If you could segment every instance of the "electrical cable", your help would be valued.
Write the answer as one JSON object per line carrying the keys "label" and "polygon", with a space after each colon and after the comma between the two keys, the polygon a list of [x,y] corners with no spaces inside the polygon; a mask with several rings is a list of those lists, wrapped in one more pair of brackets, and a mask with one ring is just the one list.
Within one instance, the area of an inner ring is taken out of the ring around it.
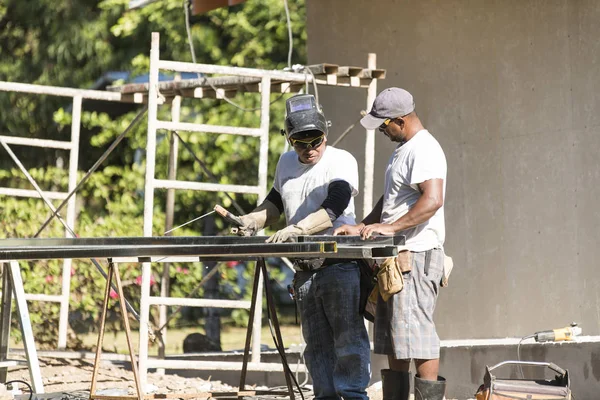
{"label": "electrical cable", "polygon": [[33,395],[33,390],[31,386],[28,382],[21,380],[10,380],[12,381],[7,381],[5,384],[5,386],[7,386],[13,383],[21,383],[27,386],[29,391],[29,399],[27,400],[31,400]]}
{"label": "electrical cable", "polygon": [[312,82],[315,99],[316,103],[321,111],[321,106],[319,102],[318,87],[316,82],[316,78],[312,70],[308,67],[304,65],[300,64],[296,64],[289,68],[283,69],[298,73],[305,73],[305,82],[306,90],[305,88],[306,93],[309,93],[308,88],[308,75],[310,74],[312,78]]}
{"label": "electrical cable", "polygon": [[[302,363],[306,368],[306,364],[304,355],[304,351],[302,351],[298,359],[297,364],[296,375],[296,379],[300,378],[299,377],[299,367]],[[309,373],[305,371],[305,377],[304,381],[299,385],[303,387],[307,384],[309,377]]]}
{"label": "electrical cable", "polygon": [[[56,214],[59,221],[70,234],[74,238],[79,238],[79,236],[56,211],[53,205],[43,192],[37,183],[8,145],[1,139],[0,143],[5,149],[34,188],[49,209]],[[90,260],[101,274],[104,278],[108,280],[108,275],[96,259],[92,258]],[[126,298],[125,303],[127,309],[134,317],[138,321],[140,321],[140,316]],[[151,327],[148,325],[148,331],[150,339],[154,342],[154,336]],[[117,289],[113,281],[110,286],[116,291]]]}
{"label": "electrical cable", "polygon": [[[316,104],[318,105],[319,109],[321,109],[321,105],[319,101],[319,98],[318,89],[315,76],[311,69],[305,66],[304,67],[305,74],[307,71],[312,77],[312,81],[315,98]],[[308,90],[307,88],[307,92],[308,94]]]}
{"label": "electrical cable", "polygon": [[[304,400],[303,390],[301,386],[298,382],[297,377],[291,370],[287,362],[285,354],[285,349],[283,343],[279,343],[274,332],[274,328],[271,320],[269,308],[267,306],[267,319],[269,324],[270,332],[276,348],[284,364],[284,373],[289,375],[292,379],[302,399]],[[308,379],[308,375],[307,378],[303,384],[304,385]]]}
{"label": "electrical cable", "polygon": [[[211,172],[203,161],[198,158],[195,153],[191,148],[181,137],[176,131],[170,131],[179,139],[186,149],[194,158],[200,165],[206,174],[212,179],[214,183],[218,183],[218,177]],[[241,207],[229,193],[224,192],[225,195],[231,200],[232,204],[241,215],[246,215],[245,211]]]}
{"label": "electrical cable", "polygon": [[[283,343],[278,341],[275,334],[271,316],[271,311],[269,306],[266,307],[267,315],[267,319],[269,323],[270,332],[276,348],[281,358],[284,370],[284,374],[288,375],[292,380],[296,387],[300,396],[304,400],[304,396],[303,391],[298,382],[287,361],[285,354],[285,349]],[[270,289],[268,278],[266,272],[266,267],[264,259],[262,261],[258,261],[255,268],[264,268],[263,275],[265,290],[265,294],[273,301],[272,293]]]}
{"label": "electrical cable", "polygon": [[286,17],[288,32],[289,45],[288,56],[288,68],[291,68],[291,63],[293,48],[293,39],[291,25],[290,15],[289,11],[288,2],[287,0],[284,0],[284,6]]}
{"label": "electrical cable", "polygon": [[[196,59],[191,32],[189,17],[189,5],[191,4],[191,0],[183,0],[183,4],[185,17],[185,24],[189,47],[193,63],[196,64]],[[223,100],[224,100],[231,105],[245,112],[251,112],[261,110],[261,107],[251,108],[246,108],[236,103],[223,94]],[[288,29],[290,37],[290,47],[288,55],[288,64],[291,64],[291,60],[292,46],[293,44],[291,36],[291,25],[288,17]],[[209,82],[207,77],[200,74],[198,74],[198,78],[203,80],[217,93],[217,88],[213,84]],[[282,94],[268,104],[272,104],[280,100],[286,93],[284,90]],[[286,13],[287,9],[287,1],[286,4]]]}
{"label": "electrical cable", "polygon": [[68,202],[71,197],[78,191],[91,175],[107,158],[127,134],[139,121],[147,111],[148,107],[144,106],[138,113],[124,131],[113,141],[109,147],[87,172],[85,175],[71,192],[67,196],[38,230],[33,237],[36,239],[55,216],[60,217],[59,212]]}
{"label": "electrical cable", "polygon": [[[189,20],[189,8],[191,4],[191,0],[183,0],[183,5],[185,17],[185,24],[188,41],[189,46],[192,59],[192,61],[195,65],[196,61],[195,52],[193,45]],[[200,78],[200,74],[198,74],[199,79]]]}
{"label": "electrical cable", "polygon": [[[530,334],[532,335],[528,335],[520,339],[520,340],[517,347],[517,356],[519,363],[521,360],[520,347],[523,341],[527,339],[534,338],[535,334]],[[524,376],[521,364],[518,364],[518,368],[521,379],[524,379]]]}

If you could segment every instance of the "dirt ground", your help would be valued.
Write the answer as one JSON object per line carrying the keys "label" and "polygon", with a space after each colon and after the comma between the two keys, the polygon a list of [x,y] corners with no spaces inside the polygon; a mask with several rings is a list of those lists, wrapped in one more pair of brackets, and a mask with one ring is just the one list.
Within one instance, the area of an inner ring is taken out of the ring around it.
{"label": "dirt ground", "polygon": [[[45,358],[40,358],[40,365],[45,394],[36,396],[40,399],[80,400],[89,399],[89,393],[93,368],[93,360]],[[236,392],[238,387],[233,387],[218,381],[206,380],[198,378],[191,378],[168,374],[150,373],[148,375],[148,384],[153,389],[153,393],[186,394],[209,392]],[[132,372],[118,365],[105,362],[100,366],[97,382],[96,394],[101,395],[114,396],[135,395],[135,386]],[[23,380],[30,383],[29,371],[25,365],[24,366],[9,368],[8,381],[15,380]],[[371,400],[381,400],[381,386],[376,384],[367,390]],[[19,385],[22,395],[16,394],[15,399],[29,399],[28,391],[26,385]],[[246,390],[281,390],[281,388],[272,388],[247,385]],[[303,389],[304,400],[308,400],[313,398],[310,385]],[[255,398],[290,398],[287,396],[261,396]],[[296,399],[302,398],[297,395]]]}
{"label": "dirt ground", "polygon": [[[88,399],[94,362],[86,360],[40,358],[40,364],[45,396],[38,396],[39,398],[74,399]],[[156,373],[148,373],[148,383],[154,389],[153,393],[189,393],[212,392],[228,392],[238,390],[218,381],[212,381],[195,378],[187,378],[174,375],[163,375]],[[120,396],[130,394],[135,394],[135,385],[132,372],[120,366],[105,362],[100,366],[96,388],[96,394]],[[23,380],[30,383],[29,371],[26,366],[10,368],[8,375],[8,381],[15,380]],[[21,385],[23,394],[27,393],[27,386]]]}

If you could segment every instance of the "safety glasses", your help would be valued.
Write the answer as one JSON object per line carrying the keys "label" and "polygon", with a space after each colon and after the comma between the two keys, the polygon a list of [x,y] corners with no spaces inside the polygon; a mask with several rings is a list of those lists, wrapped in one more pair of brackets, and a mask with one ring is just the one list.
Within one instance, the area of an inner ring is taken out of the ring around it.
{"label": "safety glasses", "polygon": [[299,139],[290,138],[290,142],[293,147],[300,149],[308,149],[315,148],[319,146],[323,143],[325,136],[326,135],[322,135],[320,136],[315,138]]}
{"label": "safety glasses", "polygon": [[378,128],[378,130],[383,132],[388,126],[392,120],[391,118],[387,118]]}

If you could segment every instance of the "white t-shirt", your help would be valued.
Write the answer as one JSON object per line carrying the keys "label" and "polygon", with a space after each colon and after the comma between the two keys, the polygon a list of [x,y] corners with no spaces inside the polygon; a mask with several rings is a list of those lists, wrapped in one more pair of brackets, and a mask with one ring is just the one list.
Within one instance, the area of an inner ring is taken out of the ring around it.
{"label": "white t-shirt", "polygon": [[358,193],[358,167],[355,158],[347,151],[327,146],[320,160],[314,166],[301,163],[295,150],[283,153],[278,162],[273,186],[280,194],[283,202],[287,225],[297,223],[320,208],[322,204],[327,197],[329,184],[335,181],[342,180],[348,182],[352,189],[352,196],[346,209],[333,223],[333,228],[320,232],[320,234],[332,234],[334,229],[344,224],[355,224],[355,215],[354,198]]}
{"label": "white t-shirt", "polygon": [[[421,130],[407,142],[397,147],[391,156],[386,170],[382,213],[380,222],[391,224],[407,213],[421,196],[419,189],[417,185],[431,179],[443,179],[443,192],[445,198],[447,167],[445,155],[438,141],[426,130]],[[425,251],[435,248],[442,248],[445,238],[444,205],[426,222],[400,233],[406,236],[406,247],[412,251]]]}

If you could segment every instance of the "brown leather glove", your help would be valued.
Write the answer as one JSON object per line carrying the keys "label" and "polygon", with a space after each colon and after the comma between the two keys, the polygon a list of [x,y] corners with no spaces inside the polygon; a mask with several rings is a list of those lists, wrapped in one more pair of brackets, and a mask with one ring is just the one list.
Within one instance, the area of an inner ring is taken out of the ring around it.
{"label": "brown leather glove", "polygon": [[250,213],[239,217],[245,225],[238,228],[232,228],[231,232],[240,236],[254,236],[259,231],[275,222],[279,219],[280,213],[278,209],[274,204],[267,200],[266,200]]}
{"label": "brown leather glove", "polygon": [[321,232],[322,231],[333,226],[329,215],[324,208],[320,208],[319,210],[311,214],[296,224],[290,225],[278,231],[273,235],[267,239],[266,243],[278,243],[290,241],[294,238],[300,235],[309,235]]}

